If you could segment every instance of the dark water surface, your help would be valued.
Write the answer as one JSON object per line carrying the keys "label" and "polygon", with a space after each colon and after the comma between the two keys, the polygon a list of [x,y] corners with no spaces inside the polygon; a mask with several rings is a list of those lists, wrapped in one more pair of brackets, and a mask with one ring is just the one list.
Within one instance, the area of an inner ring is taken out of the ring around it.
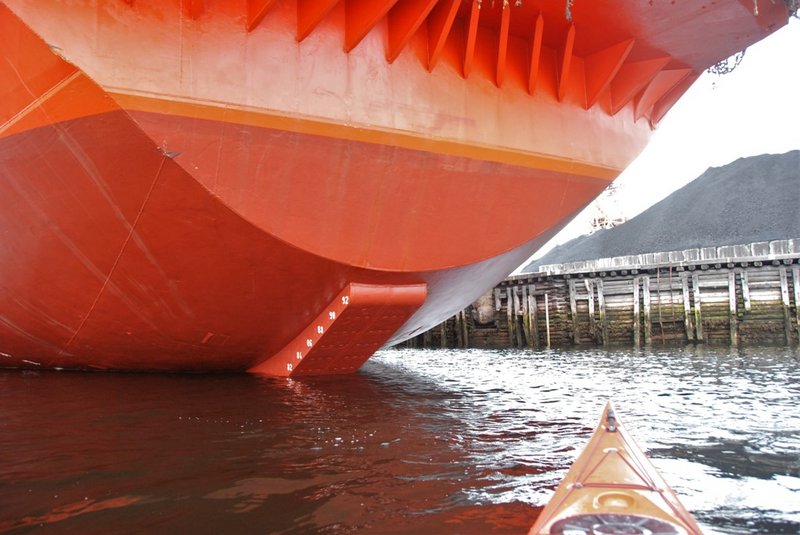
{"label": "dark water surface", "polygon": [[646,351],[497,352],[396,350],[379,353],[358,375],[323,379],[277,380],[235,375],[200,376],[0,371],[0,533],[525,533],[594,428],[606,399],[613,399],[623,422],[708,533],[800,533],[800,356],[794,348],[732,350],[701,348]]}

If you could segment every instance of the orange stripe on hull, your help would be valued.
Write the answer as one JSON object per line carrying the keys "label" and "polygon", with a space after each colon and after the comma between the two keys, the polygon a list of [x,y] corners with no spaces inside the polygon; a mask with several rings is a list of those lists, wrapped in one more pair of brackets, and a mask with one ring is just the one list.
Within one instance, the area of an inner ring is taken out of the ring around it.
{"label": "orange stripe on hull", "polygon": [[111,90],[109,94],[123,108],[134,111],[144,111],[189,118],[197,118],[251,126],[255,126],[354,141],[399,147],[439,154],[496,162],[519,166],[596,178],[609,182],[618,176],[622,169],[549,155],[498,147],[476,145],[456,141],[409,134],[405,132],[355,127],[340,123],[317,120],[307,117],[266,113],[261,110],[250,110],[220,103],[205,103],[181,101],[171,97],[164,97],[124,94]]}

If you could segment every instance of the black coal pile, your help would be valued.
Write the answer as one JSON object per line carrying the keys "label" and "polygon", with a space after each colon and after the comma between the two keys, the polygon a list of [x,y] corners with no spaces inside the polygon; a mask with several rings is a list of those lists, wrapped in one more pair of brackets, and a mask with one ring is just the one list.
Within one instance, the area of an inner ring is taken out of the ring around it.
{"label": "black coal pile", "polygon": [[739,159],[722,167],[709,169],[699,177],[623,225],[577,238],[559,246],[524,268],[525,272],[537,271],[538,266],[618,256],[716,246],[744,244],[781,239],[800,238],[800,149],[779,155],[763,155]]}

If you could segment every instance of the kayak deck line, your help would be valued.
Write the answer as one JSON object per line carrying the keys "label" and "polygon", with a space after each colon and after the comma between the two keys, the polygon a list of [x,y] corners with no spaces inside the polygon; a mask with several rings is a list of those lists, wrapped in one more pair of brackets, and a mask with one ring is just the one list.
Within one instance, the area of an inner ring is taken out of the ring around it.
{"label": "kayak deck line", "polygon": [[617,419],[611,401],[606,406],[600,423],[585,447],[530,530],[529,535],[562,534],[637,534],[670,535],[675,534],[692,535],[702,533],[695,520],[680,502],[676,495]]}

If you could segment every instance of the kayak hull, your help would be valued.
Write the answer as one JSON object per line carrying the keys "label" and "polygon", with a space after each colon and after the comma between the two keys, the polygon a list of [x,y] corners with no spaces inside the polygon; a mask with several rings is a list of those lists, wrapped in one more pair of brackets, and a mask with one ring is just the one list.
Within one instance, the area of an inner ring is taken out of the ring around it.
{"label": "kayak hull", "polygon": [[617,419],[612,403],[607,403],[601,421],[584,450],[574,463],[531,529],[528,535],[597,533],[618,534],[701,534],[700,528],[673,491]]}

